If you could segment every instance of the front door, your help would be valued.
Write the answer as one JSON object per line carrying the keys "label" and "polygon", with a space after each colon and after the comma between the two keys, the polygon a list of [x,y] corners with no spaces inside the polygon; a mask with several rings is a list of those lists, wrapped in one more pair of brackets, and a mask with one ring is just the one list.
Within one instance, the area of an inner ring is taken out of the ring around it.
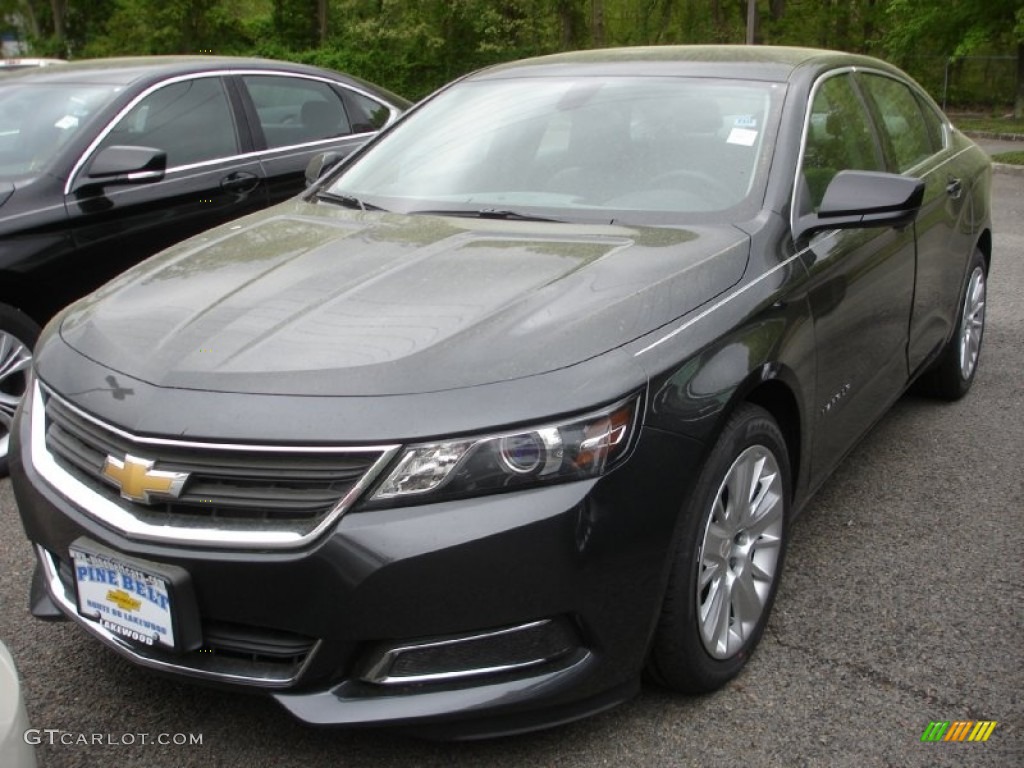
{"label": "front door", "polygon": [[[824,231],[812,238],[803,255],[810,277],[808,294],[815,330],[817,354],[817,382],[814,413],[812,474],[820,478],[834,467],[857,439],[898,397],[907,379],[907,334],[913,299],[915,247],[913,227]],[[885,171],[885,161],[864,101],[848,72],[823,78],[816,86],[808,119],[806,143],[799,174],[798,207],[804,212],[818,208],[828,183],[841,169]]]}
{"label": "front door", "polygon": [[[167,172],[159,181],[98,187],[87,182],[88,159],[74,180],[66,202],[73,223],[77,252],[71,271],[93,279],[100,273],[106,279],[153,253],[223,222],[267,206],[267,193],[262,167],[256,158],[242,158],[242,143],[223,80],[215,76],[189,78],[163,85],[142,98],[112,127],[92,155],[109,146],[139,146],[159,148],[167,153]],[[66,279],[76,279],[70,272]]]}

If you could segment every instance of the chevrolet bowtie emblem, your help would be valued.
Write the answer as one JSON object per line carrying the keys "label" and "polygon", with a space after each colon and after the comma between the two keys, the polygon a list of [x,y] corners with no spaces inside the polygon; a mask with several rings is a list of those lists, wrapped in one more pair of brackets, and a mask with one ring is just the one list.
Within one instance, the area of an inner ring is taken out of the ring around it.
{"label": "chevrolet bowtie emblem", "polygon": [[154,461],[126,455],[123,461],[108,455],[101,470],[104,479],[119,488],[121,497],[132,501],[150,504],[156,500],[177,498],[180,494],[189,473],[153,470]]}

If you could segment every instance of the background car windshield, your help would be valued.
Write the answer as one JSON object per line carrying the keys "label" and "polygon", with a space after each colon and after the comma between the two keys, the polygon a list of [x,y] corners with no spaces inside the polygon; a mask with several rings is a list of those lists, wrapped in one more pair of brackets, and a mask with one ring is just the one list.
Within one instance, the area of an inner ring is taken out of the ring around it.
{"label": "background car windshield", "polygon": [[118,89],[113,86],[88,86],[68,84],[33,86],[6,83],[0,91],[0,179],[16,179],[32,175],[46,168],[62,147],[83,128],[93,114],[113,98]]}
{"label": "background car windshield", "polygon": [[727,211],[755,197],[754,192],[761,187],[782,87],[776,84],[662,77],[658,78],[542,78],[476,81],[460,84],[429,101],[351,166],[331,185],[330,192],[396,211],[530,208],[561,211],[568,219],[576,212],[650,212],[677,215]]}

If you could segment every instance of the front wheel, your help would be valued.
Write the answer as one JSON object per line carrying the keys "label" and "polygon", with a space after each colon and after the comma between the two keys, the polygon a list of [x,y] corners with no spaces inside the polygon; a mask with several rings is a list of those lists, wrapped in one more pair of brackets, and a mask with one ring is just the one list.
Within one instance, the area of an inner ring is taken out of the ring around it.
{"label": "front wheel", "polygon": [[720,688],[741,670],[764,632],[783,566],[791,494],[789,461],[784,437],[773,418],[764,409],[750,404],[739,407],[729,420],[702,469],[686,508],[662,611],[648,662],[648,674],[657,682],[682,692],[704,692]]}
{"label": "front wheel", "polygon": [[8,474],[8,457],[15,410],[25,393],[32,356],[32,349],[40,331],[39,327],[27,315],[12,307],[0,303],[0,479]]}

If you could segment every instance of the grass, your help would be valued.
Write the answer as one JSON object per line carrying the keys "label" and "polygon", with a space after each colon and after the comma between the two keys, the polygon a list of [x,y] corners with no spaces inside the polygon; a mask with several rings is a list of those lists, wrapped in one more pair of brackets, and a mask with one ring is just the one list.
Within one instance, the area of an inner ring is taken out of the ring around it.
{"label": "grass", "polygon": [[999,153],[992,156],[993,162],[1001,163],[1024,166],[1024,150],[1020,151],[1015,151]]}
{"label": "grass", "polygon": [[1024,134],[1024,119],[1017,120],[1011,117],[996,117],[972,115],[953,115],[952,120],[961,131],[977,131],[997,133],[1005,133]]}

